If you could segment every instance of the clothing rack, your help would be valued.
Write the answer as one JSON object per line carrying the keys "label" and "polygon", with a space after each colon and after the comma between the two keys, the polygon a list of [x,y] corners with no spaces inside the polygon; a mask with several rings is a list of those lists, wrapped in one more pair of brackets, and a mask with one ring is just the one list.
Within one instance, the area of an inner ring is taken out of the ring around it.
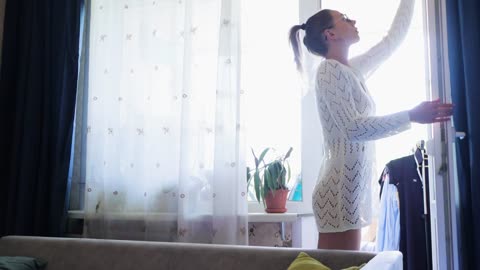
{"label": "clothing rack", "polygon": [[430,222],[429,191],[428,167],[428,156],[426,153],[425,145],[425,141],[421,139],[417,144],[413,155],[416,162],[417,168],[417,172],[421,181],[423,185],[423,189],[424,217],[425,228],[427,264],[427,268],[428,270],[432,269],[431,264],[431,235]]}

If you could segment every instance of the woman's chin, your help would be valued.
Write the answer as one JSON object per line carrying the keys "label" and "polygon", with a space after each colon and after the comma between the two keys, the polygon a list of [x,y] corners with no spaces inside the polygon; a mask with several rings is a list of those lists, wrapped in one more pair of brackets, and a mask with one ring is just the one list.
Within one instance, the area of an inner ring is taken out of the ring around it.
{"label": "woman's chin", "polygon": [[358,33],[358,31],[355,39],[355,43],[360,41],[360,37]]}
{"label": "woman's chin", "polygon": [[352,40],[352,44],[358,43],[360,41],[360,37],[358,36]]}

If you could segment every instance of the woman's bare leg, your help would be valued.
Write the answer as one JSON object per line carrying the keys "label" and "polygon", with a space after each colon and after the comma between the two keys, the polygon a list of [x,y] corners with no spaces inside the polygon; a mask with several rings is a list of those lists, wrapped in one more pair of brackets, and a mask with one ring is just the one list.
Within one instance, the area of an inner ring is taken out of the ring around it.
{"label": "woman's bare leg", "polygon": [[319,233],[318,246],[319,249],[329,249],[352,250],[359,250],[361,241],[361,229],[357,229],[353,230],[349,230],[344,232],[330,233]]}

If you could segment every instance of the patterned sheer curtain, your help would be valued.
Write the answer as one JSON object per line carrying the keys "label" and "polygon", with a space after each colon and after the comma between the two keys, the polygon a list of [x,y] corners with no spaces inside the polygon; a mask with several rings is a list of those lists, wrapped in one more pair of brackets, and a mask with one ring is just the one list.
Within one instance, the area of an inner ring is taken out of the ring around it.
{"label": "patterned sheer curtain", "polygon": [[239,84],[239,32],[240,0],[92,0],[90,8],[89,52],[88,61],[88,88],[83,97],[83,118],[84,132],[80,162],[76,167],[85,180],[85,214],[84,233],[86,237],[233,244],[247,244],[247,211],[244,153],[244,132],[240,112],[242,97]]}

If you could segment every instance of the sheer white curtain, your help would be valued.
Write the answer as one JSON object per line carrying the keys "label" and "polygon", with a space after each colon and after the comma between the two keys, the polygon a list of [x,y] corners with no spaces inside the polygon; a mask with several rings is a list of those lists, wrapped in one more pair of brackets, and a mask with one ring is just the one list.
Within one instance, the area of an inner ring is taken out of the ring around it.
{"label": "sheer white curtain", "polygon": [[84,235],[89,237],[234,244],[247,244],[247,211],[244,154],[244,131],[240,114],[242,97],[239,84],[239,24],[240,0],[132,0],[128,1],[108,0],[91,0],[88,67],[88,90],[84,107],[86,140],[83,145],[83,174],[86,182]]}

